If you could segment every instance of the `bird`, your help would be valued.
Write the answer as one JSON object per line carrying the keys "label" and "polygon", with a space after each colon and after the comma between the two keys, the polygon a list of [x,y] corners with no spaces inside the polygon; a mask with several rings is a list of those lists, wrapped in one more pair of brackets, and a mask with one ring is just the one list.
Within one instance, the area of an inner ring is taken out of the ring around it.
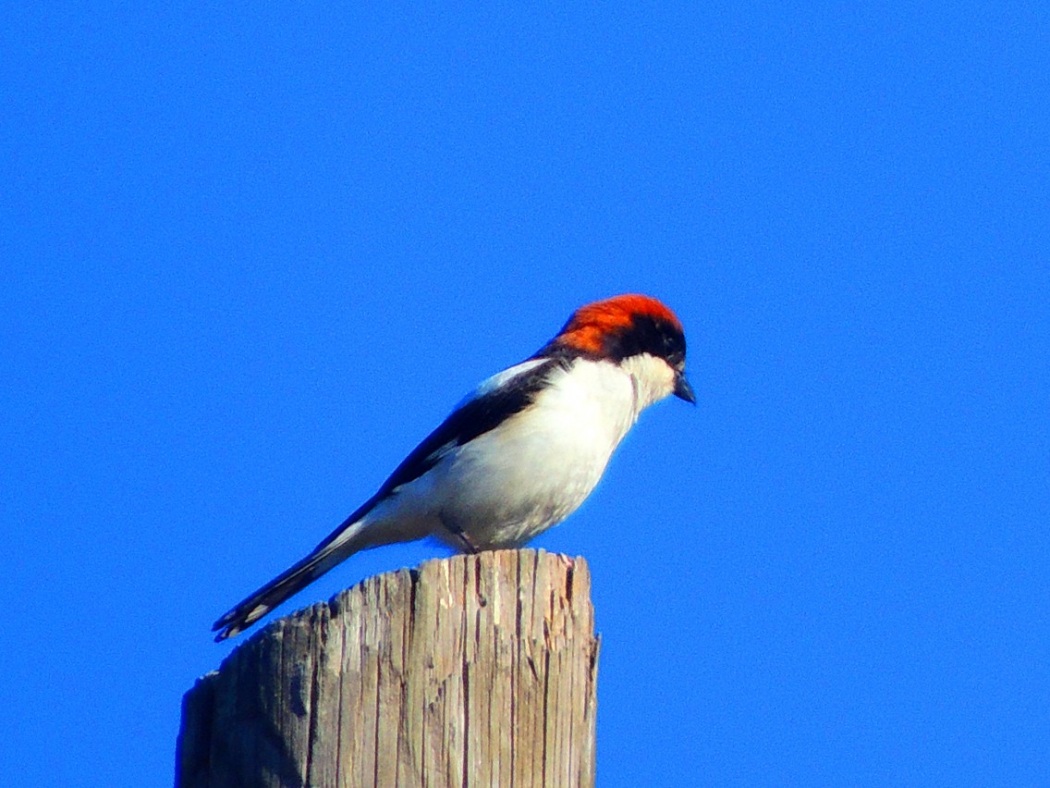
{"label": "bird", "polygon": [[221,616],[213,626],[217,642],[239,634],[290,597],[356,552],[384,545],[434,537],[463,553],[517,547],[571,515],[595,489],[612,454],[645,408],[671,395],[695,405],[695,393],[685,375],[686,343],[682,323],[659,299],[625,293],[576,308],[559,332],[530,357],[485,380],[399,464],[374,495],[352,513],[310,553]]}

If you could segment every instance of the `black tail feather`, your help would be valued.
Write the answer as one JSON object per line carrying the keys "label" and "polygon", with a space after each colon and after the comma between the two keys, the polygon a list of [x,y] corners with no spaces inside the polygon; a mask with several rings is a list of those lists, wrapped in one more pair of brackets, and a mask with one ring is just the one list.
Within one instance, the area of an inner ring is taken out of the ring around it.
{"label": "black tail feather", "polygon": [[214,639],[219,642],[242,632],[276,607],[331,569],[361,547],[355,538],[347,538],[337,542],[329,541],[250,595],[218,619],[211,628],[218,633]]}

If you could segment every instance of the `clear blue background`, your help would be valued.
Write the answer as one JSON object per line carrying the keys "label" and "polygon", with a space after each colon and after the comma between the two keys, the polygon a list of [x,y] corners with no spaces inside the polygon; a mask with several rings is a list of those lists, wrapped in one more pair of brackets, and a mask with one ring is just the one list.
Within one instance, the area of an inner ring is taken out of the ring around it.
{"label": "clear blue background", "polygon": [[[589,559],[601,634],[598,779],[603,786],[711,784],[1033,784],[1050,775],[1050,53],[1050,13],[1035,3],[727,5],[379,8],[340,12],[284,3],[237,12],[164,4],[9,4],[0,26],[0,514],[2,518],[0,772],[22,785],[170,785],[182,693],[231,650],[210,641],[212,620],[323,538],[479,380],[538,349],[581,302],[637,290],[665,299],[685,322],[698,408],[667,401],[644,414],[590,502],[535,544]],[[282,609],[283,614],[373,574],[443,553],[425,544],[358,555]]]}

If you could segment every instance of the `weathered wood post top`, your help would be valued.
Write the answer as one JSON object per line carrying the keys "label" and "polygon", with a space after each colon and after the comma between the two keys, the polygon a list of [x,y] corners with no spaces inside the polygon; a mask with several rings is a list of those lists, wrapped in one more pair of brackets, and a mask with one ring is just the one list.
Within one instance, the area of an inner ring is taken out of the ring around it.
{"label": "weathered wood post top", "polygon": [[589,571],[585,561],[528,549],[485,552],[425,562],[416,570],[401,570],[371,578],[332,598],[272,623],[232,652],[217,671],[202,677],[185,696],[176,757],[177,786],[593,786],[595,773],[596,672],[599,643],[595,635]]}

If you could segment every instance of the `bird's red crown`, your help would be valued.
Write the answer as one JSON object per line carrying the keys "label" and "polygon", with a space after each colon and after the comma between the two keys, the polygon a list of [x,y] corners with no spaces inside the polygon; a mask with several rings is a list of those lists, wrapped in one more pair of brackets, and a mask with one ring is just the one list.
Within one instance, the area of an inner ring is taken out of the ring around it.
{"label": "bird's red crown", "polygon": [[648,296],[637,294],[624,294],[588,304],[577,309],[555,339],[555,343],[586,353],[600,353],[604,347],[606,339],[610,334],[629,329],[637,317],[648,317],[655,320],[668,323],[680,332],[683,326],[673,312],[661,302]]}

